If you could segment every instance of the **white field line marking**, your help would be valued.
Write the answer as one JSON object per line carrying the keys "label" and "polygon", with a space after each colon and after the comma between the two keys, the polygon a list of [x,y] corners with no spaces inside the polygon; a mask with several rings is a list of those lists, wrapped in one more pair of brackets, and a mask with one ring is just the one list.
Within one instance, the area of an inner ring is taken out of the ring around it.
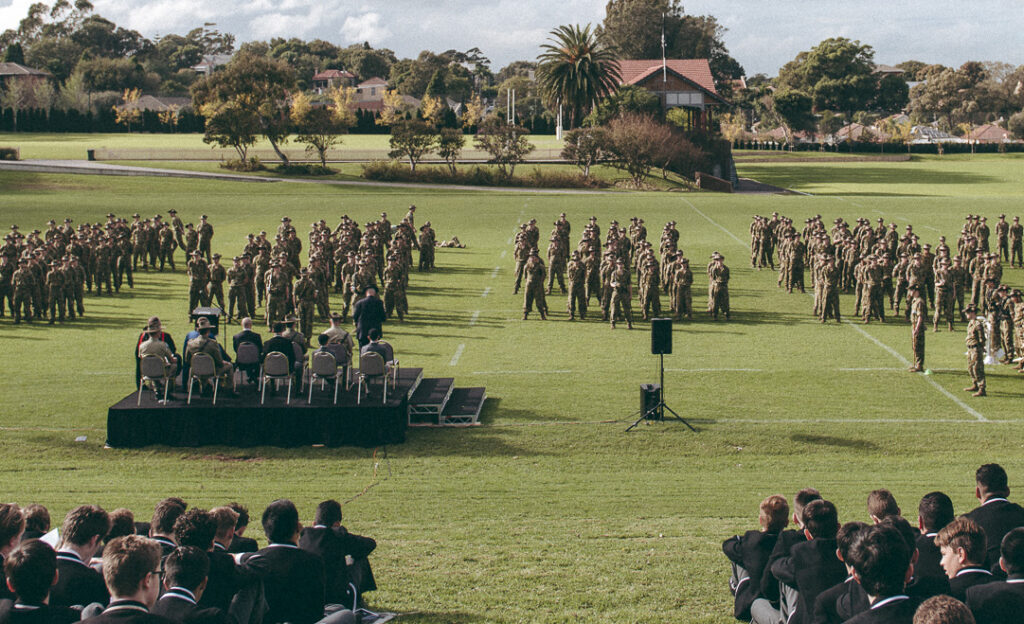
{"label": "white field line marking", "polygon": [[922,228],[937,232],[941,232],[941,230],[937,228],[930,226],[925,225],[921,225]]}
{"label": "white field line marking", "polygon": [[120,375],[124,374],[124,371],[119,372],[111,371],[95,371],[93,372],[87,372],[81,373],[86,375],[103,376],[109,376]]}
{"label": "white field line marking", "polygon": [[[980,422],[989,422],[987,418],[964,402],[928,376],[922,375],[920,377]],[[853,328],[859,333],[892,355],[905,366],[909,366],[910,362],[902,355],[861,328],[847,319],[844,323]],[[693,210],[712,224],[726,233],[742,246],[748,247],[743,241],[695,207],[689,200],[682,198]],[[897,215],[902,221],[906,219]]]}
{"label": "white field line marking", "polygon": [[464,343],[458,345],[452,358],[449,364],[451,366],[456,366],[464,351],[466,346]]}
{"label": "white field line marking", "polygon": [[539,370],[522,370],[518,371],[475,371],[470,374],[476,375],[521,375],[544,374],[570,374],[574,372],[570,370],[549,370],[545,371]]}
{"label": "white field line marking", "polygon": [[761,373],[766,372],[762,369],[756,368],[669,368],[665,369],[665,373]]}
{"label": "white field line marking", "polygon": [[900,371],[904,369],[893,367],[860,367],[858,368],[842,368],[836,369],[842,372],[857,372],[880,371]]}
{"label": "white field line marking", "polygon": [[492,290],[492,288],[490,287],[486,287],[481,296],[483,297],[487,297],[490,293]]}
{"label": "white field line marking", "polygon": [[504,259],[507,255],[507,250],[503,250],[500,255],[500,258]]}
{"label": "white field line marking", "polygon": [[482,311],[478,310],[473,313],[469,322],[469,326],[474,326],[479,318],[481,312]]}
{"label": "white field line marking", "polygon": [[514,237],[509,237],[506,244],[512,244],[513,242]]}
{"label": "white field line marking", "polygon": [[872,211],[880,215],[883,215],[883,217],[886,213],[882,211],[875,209]]}
{"label": "white field line marking", "polygon": [[497,277],[499,270],[500,272],[500,267],[495,267],[492,272],[490,277],[493,279]]}
{"label": "white field line marking", "polygon": [[[965,421],[961,419],[915,419],[911,420],[903,419],[830,419],[826,420],[814,419],[776,419],[770,420],[748,419],[715,419],[716,422],[729,423],[754,424],[767,424],[790,423],[794,424],[809,423],[819,424],[824,423],[845,423],[868,424],[899,424],[904,425],[922,423],[954,423],[965,424]],[[997,421],[1000,422],[1014,422],[1012,421]]]}
{"label": "white field line marking", "polygon": [[707,215],[701,211],[691,202],[685,198],[681,198],[691,209],[710,223],[721,230],[728,235],[740,245],[749,249],[749,245],[735,235],[724,227],[712,219]]}

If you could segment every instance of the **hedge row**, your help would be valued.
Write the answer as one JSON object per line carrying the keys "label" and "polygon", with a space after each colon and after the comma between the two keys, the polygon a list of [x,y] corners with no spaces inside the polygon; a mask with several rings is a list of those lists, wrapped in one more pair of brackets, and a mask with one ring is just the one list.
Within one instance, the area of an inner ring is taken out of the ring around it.
{"label": "hedge row", "polygon": [[[749,140],[735,140],[732,147],[737,150],[756,150],[779,151],[849,153],[868,154],[907,154],[908,150],[905,144],[888,142],[884,143],[870,142],[846,142],[839,144],[813,143],[799,143],[792,146],[786,143]],[[941,147],[944,154],[962,154],[977,153],[981,154],[1002,153],[1024,153],[1024,142],[1012,142],[1010,143],[981,143],[973,145],[966,143],[942,143]],[[913,144],[909,146],[911,154],[938,154],[940,145],[933,143],[928,144]]]}

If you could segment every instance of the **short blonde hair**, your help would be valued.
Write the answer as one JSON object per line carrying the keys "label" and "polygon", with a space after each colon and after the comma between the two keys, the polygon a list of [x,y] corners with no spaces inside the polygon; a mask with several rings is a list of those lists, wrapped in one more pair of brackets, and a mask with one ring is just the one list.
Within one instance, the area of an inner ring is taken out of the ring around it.
{"label": "short blonde hair", "polygon": [[789,505],[785,495],[770,495],[761,502],[759,510],[759,520],[762,527],[768,532],[779,532],[787,526],[789,519]]}

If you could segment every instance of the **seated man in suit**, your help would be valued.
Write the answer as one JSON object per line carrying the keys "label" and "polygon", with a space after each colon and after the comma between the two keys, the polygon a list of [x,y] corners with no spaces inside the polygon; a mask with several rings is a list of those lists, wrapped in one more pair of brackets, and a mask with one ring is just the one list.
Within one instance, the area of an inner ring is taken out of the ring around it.
{"label": "seated man in suit", "polygon": [[40,504],[30,504],[22,509],[25,519],[25,530],[21,538],[21,541],[40,538],[50,531],[50,525],[51,519],[47,508]]}
{"label": "seated man in suit", "polygon": [[803,522],[803,511],[808,504],[822,497],[816,488],[804,488],[798,492],[794,498],[792,521],[797,524],[798,528],[782,530],[766,565],[761,581],[760,598],[757,598],[751,606],[751,621],[755,624],[776,624],[781,621],[788,619],[797,602],[796,590],[780,582],[771,571],[774,562],[789,555],[793,546],[806,540]]}
{"label": "seated man in suit", "polygon": [[978,624],[1002,624],[1019,623],[1024,612],[1024,528],[1018,527],[1008,532],[1001,541],[999,566],[1007,575],[1006,580],[976,585],[967,589],[966,603],[971,610]]}
{"label": "seated man in suit", "polygon": [[852,545],[850,551],[855,578],[868,595],[871,607],[848,620],[846,624],[869,624],[874,623],[897,624],[911,624],[918,603],[905,594],[905,587],[912,574],[912,549],[899,531],[888,522],[867,528],[860,533]]}
{"label": "seated man in suit", "polygon": [[943,492],[931,492],[924,496],[919,503],[918,528],[921,534],[917,536],[916,544],[919,555],[914,565],[914,578],[920,583],[931,583],[943,588],[948,584],[948,578],[941,564],[942,555],[939,546],[934,542],[938,532],[955,518],[952,500]]}
{"label": "seated man in suit", "polygon": [[57,584],[51,589],[50,604],[61,606],[86,606],[92,603],[106,604],[109,597],[102,575],[90,567],[90,563],[110,529],[109,515],[101,507],[90,505],[77,507],[68,513],[61,528],[62,543],[57,553],[57,563],[58,577]]}
{"label": "seated man in suit", "polygon": [[314,526],[302,529],[298,544],[300,548],[319,556],[324,561],[326,588],[326,599],[328,603],[352,605],[352,598],[349,582],[355,585],[360,597],[366,592],[376,590],[376,585],[368,559],[369,554],[376,548],[376,542],[371,538],[349,533],[345,527],[341,525],[342,517],[341,505],[336,501],[331,500],[320,503],[317,509]]}
{"label": "seated man in suit", "polygon": [[255,552],[259,550],[257,540],[243,536],[249,524],[249,516],[248,509],[239,503],[235,502],[226,505],[238,514],[238,518],[235,527],[234,533],[228,546],[228,552],[233,554],[251,552]]}
{"label": "seated man in suit", "polygon": [[837,547],[836,536],[839,528],[838,515],[835,505],[829,501],[815,500],[803,509],[803,525],[807,541],[793,546],[788,556],[775,561],[772,565],[772,573],[783,583],[797,590],[798,594],[796,608],[788,621],[792,624],[803,624],[812,622],[814,604],[818,594],[843,581],[846,576],[845,566],[836,556]]}
{"label": "seated man in suit", "polygon": [[242,555],[240,568],[246,573],[251,573],[263,580],[265,595],[269,608],[264,620],[269,623],[286,622],[293,624],[312,624],[323,618],[325,590],[324,562],[320,557],[298,548],[297,543],[301,527],[297,510],[290,500],[276,500],[265,509],[261,522],[270,545],[254,553]]}
{"label": "seated man in suit", "polygon": [[110,605],[99,615],[81,621],[91,624],[171,624],[172,620],[149,612],[156,602],[160,591],[161,546],[151,539],[135,535],[113,539],[105,548],[103,563],[103,576],[111,597]]}
{"label": "seated man in suit", "polygon": [[837,534],[837,557],[846,567],[847,579],[820,593],[815,601],[812,623],[817,624],[840,624],[869,607],[866,595],[853,576],[853,567],[850,562],[850,548],[861,532],[871,526],[863,522],[849,522],[841,526]]}
{"label": "seated man in suit", "polygon": [[992,582],[996,578],[984,565],[987,555],[987,543],[984,531],[978,524],[964,516],[954,520],[941,529],[934,540],[940,550],[942,567],[949,579],[950,595],[962,601],[966,599],[967,589],[972,586]]}
{"label": "seated man in suit", "polygon": [[4,571],[8,582],[16,597],[12,600],[0,600],[0,624],[68,624],[81,620],[81,612],[67,607],[52,606],[48,604],[48,596],[51,588],[57,579],[57,569],[56,554],[49,545],[37,539],[25,541],[11,552],[4,562]]}
{"label": "seated man in suit", "polygon": [[[273,352],[277,352],[283,354],[288,360],[290,371],[296,372],[296,355],[294,347],[294,342],[285,335],[287,328],[286,324],[282,322],[275,322],[273,328],[274,337],[268,340],[264,344],[261,359],[261,366],[268,355]],[[271,391],[275,387],[271,384]]]}
{"label": "seated man in suit", "polygon": [[[232,340],[237,364],[239,346],[244,343],[250,343],[256,347],[257,354],[262,353],[263,345],[262,337],[252,329],[253,323],[251,317],[246,317],[241,320],[241,326],[242,330],[234,335]],[[245,371],[251,383],[255,381],[259,371],[259,362],[251,365],[238,366]]]}
{"label": "seated man in suit", "polygon": [[[200,317],[197,321],[196,326],[199,336],[189,341],[186,348],[185,357],[186,364],[191,368],[191,361],[195,354],[204,353],[213,358],[215,375],[221,377],[221,383],[229,396],[237,396],[233,389],[233,368],[231,363],[226,357],[222,348],[211,334],[214,329],[206,317]],[[201,379],[204,389],[210,381],[210,378]],[[208,391],[212,396],[212,386]]]}
{"label": "seated man in suit", "polygon": [[184,623],[200,610],[198,603],[206,588],[208,580],[209,560],[205,552],[192,546],[181,546],[174,550],[163,560],[163,584],[166,591],[152,608],[152,613],[179,622]]}
{"label": "seated man in suit", "polygon": [[394,360],[394,355],[393,350],[390,345],[381,342],[381,331],[375,327],[369,330],[368,336],[369,342],[360,348],[360,354],[373,353],[378,353],[386,364]]}
{"label": "seated man in suit", "polygon": [[724,553],[732,563],[733,572],[730,582],[730,589],[734,596],[734,615],[737,619],[749,621],[751,604],[760,595],[760,583],[766,564],[780,533],[789,522],[789,504],[783,495],[774,495],[768,497],[761,502],[759,509],[759,519],[760,530],[752,530],[725,540],[722,547]]}
{"label": "seated man in suit", "polygon": [[[18,505],[10,503],[0,504],[0,571],[2,571],[2,565],[5,559],[17,546],[20,542],[25,529],[25,520],[23,512]],[[15,597],[0,574],[0,599],[11,599]]]}
{"label": "seated man in suit", "polygon": [[217,529],[214,539],[213,547],[215,552],[227,553],[230,544],[234,535],[235,528],[240,514],[227,506],[222,506],[210,510],[210,514],[216,523]]}
{"label": "seated man in suit", "polygon": [[981,501],[981,505],[965,515],[976,523],[985,531],[988,552],[986,565],[995,571],[995,565],[999,559],[1001,539],[1013,528],[1024,526],[1024,508],[1007,500],[1010,492],[1007,474],[999,464],[988,464],[980,466],[976,472],[976,486],[975,495]]}

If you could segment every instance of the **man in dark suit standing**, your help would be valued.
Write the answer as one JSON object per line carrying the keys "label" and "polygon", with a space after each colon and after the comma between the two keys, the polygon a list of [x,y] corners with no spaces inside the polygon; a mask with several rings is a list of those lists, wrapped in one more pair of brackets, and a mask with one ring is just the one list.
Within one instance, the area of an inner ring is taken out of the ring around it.
{"label": "man in dark suit standing", "polygon": [[110,528],[109,516],[102,508],[90,505],[76,507],[68,513],[61,528],[62,544],[57,554],[58,579],[51,591],[50,604],[58,606],[88,605],[94,602],[106,605],[109,597],[103,576],[89,565],[92,558],[99,549]]}
{"label": "man in dark suit standing", "polygon": [[324,614],[325,581],[323,560],[318,556],[300,549],[297,544],[301,527],[297,510],[291,501],[282,499],[272,502],[263,513],[262,520],[264,531],[270,543],[268,547],[242,557],[241,568],[244,573],[252,573],[263,579],[266,600],[270,608],[264,620],[269,623],[286,622],[293,624],[312,624],[319,621]]}
{"label": "man in dark suit standing", "polygon": [[[318,504],[314,527],[303,528],[299,540],[299,548],[320,556],[324,562],[326,586],[326,599],[328,603],[351,605],[353,597],[348,583],[355,584],[359,596],[377,589],[368,558],[369,554],[376,548],[376,542],[371,538],[349,533],[345,527],[341,525],[342,517],[341,505],[336,501],[330,500]],[[351,558],[352,564],[347,564],[347,558]]]}
{"label": "man in dark suit standing", "polygon": [[987,566],[995,567],[1000,555],[1000,545],[1003,538],[1010,530],[1024,525],[1024,508],[1007,500],[1010,492],[1007,474],[999,464],[988,464],[980,466],[976,473],[976,495],[982,505],[965,515],[983,528],[987,539]]}
{"label": "man in dark suit standing", "polygon": [[374,328],[382,332],[382,325],[386,318],[385,307],[378,295],[376,286],[370,285],[365,290],[365,297],[356,302],[353,308],[353,320],[356,325],[356,334],[360,347],[369,343],[369,331]]}
{"label": "man in dark suit standing", "polygon": [[967,589],[966,603],[974,615],[977,624],[1014,624],[1021,621],[1021,614],[1024,610],[1024,528],[1015,528],[1007,533],[1001,543],[1001,554],[999,565],[1007,575],[1007,580],[977,585]]}
{"label": "man in dark suit standing", "polygon": [[110,605],[99,615],[81,621],[91,624],[172,624],[172,620],[149,612],[159,596],[160,582],[161,548],[154,540],[136,535],[113,539],[104,549],[104,579],[111,596]]}

